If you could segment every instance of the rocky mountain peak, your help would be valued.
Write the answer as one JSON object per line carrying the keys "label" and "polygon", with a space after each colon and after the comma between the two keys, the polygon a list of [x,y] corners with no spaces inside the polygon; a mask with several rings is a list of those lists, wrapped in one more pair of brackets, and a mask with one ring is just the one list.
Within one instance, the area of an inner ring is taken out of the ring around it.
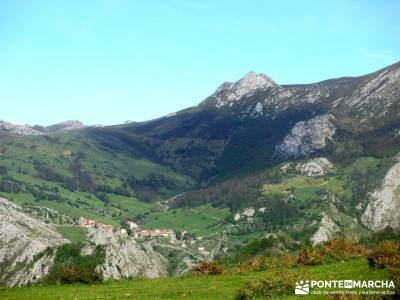
{"label": "rocky mountain peak", "polygon": [[221,107],[227,105],[230,107],[236,102],[243,98],[251,95],[257,91],[262,90],[266,90],[275,87],[279,87],[279,85],[269,77],[262,73],[258,74],[255,72],[251,71],[239,80],[234,83],[229,82],[225,82],[216,89],[215,93],[206,100],[206,101],[210,99],[217,107]]}
{"label": "rocky mountain peak", "polygon": [[268,87],[277,86],[277,83],[271,79],[271,78],[266,75],[262,73],[258,74],[253,71],[249,71],[243,78],[238,81],[236,85],[238,89],[242,89],[255,90],[255,89]]}
{"label": "rocky mountain peak", "polygon": [[78,120],[68,120],[54,125],[48,126],[50,127],[57,128],[55,127],[59,128],[59,130],[65,131],[79,129],[85,127],[85,125],[81,122]]}
{"label": "rocky mountain peak", "polygon": [[68,120],[63,122],[52,125],[46,127],[40,126],[35,126],[35,129],[45,133],[60,132],[70,131],[80,129],[85,127],[87,126],[78,120]]}

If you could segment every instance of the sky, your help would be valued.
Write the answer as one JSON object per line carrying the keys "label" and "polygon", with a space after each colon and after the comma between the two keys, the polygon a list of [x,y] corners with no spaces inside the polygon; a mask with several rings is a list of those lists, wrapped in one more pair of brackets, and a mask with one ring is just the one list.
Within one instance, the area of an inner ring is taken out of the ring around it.
{"label": "sky", "polygon": [[48,125],[70,119],[78,119],[88,125],[99,124],[105,125],[122,123],[127,120],[142,121],[156,118],[181,109],[196,105],[208,96],[224,81],[237,81],[250,70],[266,74],[280,84],[309,83],[342,76],[358,76],[377,70],[400,60],[400,0],[344,0],[327,1],[295,0],[266,1],[256,0],[140,0],[48,0],[0,0],[0,120],[22,123]]}

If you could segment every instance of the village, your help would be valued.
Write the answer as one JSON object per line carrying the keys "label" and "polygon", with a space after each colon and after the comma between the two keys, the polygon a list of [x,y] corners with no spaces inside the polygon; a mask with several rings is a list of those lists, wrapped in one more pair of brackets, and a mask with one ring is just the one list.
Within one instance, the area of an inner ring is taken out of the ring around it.
{"label": "village", "polygon": [[[79,226],[83,228],[97,228],[109,232],[117,233],[121,235],[121,237],[126,237],[130,236],[136,239],[155,238],[164,238],[169,239],[170,243],[175,244],[179,243],[182,248],[187,248],[189,245],[193,247],[202,240],[202,237],[197,237],[197,239],[187,234],[187,231],[181,231],[178,240],[176,234],[172,229],[140,229],[138,224],[131,220],[127,220],[125,223],[125,228],[115,229],[113,225],[108,224],[104,224],[91,219],[87,219],[83,217],[80,217],[79,222]],[[198,253],[202,255],[206,256],[210,253],[204,247],[200,246],[197,249]]]}

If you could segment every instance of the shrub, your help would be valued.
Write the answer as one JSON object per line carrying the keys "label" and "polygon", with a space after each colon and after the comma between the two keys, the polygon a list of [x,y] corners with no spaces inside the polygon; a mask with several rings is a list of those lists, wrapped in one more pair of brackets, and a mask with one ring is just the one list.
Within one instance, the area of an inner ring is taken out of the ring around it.
{"label": "shrub", "polygon": [[97,266],[104,262],[105,254],[103,250],[98,247],[90,256],[82,255],[81,252],[82,244],[66,244],[59,247],[54,260],[54,264],[50,270],[44,281],[52,283],[71,283],[78,282],[87,284],[101,282],[103,278],[101,274],[95,270]]}
{"label": "shrub", "polygon": [[75,283],[82,283],[89,284],[94,283],[101,282],[103,279],[102,275],[96,271],[87,269],[82,267],[74,266],[67,266],[59,265],[52,268],[48,275],[46,279],[47,282],[53,282],[66,284]]}
{"label": "shrub", "polygon": [[352,243],[350,239],[344,238],[336,238],[332,240],[325,243],[322,247],[320,251],[321,256],[323,257],[325,262],[332,261],[341,261],[354,258],[361,257],[365,256],[367,250],[361,245]]}
{"label": "shrub", "polygon": [[8,171],[7,169],[8,168],[4,166],[0,166],[0,175],[6,175]]}
{"label": "shrub", "polygon": [[367,258],[369,263],[370,267],[387,268],[394,267],[400,264],[400,247],[399,243],[391,240],[387,240],[382,242],[381,242],[373,252],[369,254]]}
{"label": "shrub", "polygon": [[278,274],[271,275],[265,278],[256,280],[249,283],[243,288],[238,291],[236,298],[239,299],[252,299],[256,297],[270,298],[278,296],[282,296],[286,294],[291,294],[296,281],[298,276],[296,276],[281,269]]}
{"label": "shrub", "polygon": [[250,271],[263,271],[275,268],[279,269],[286,268],[292,268],[295,264],[295,257],[288,255],[270,256],[272,255],[265,255],[251,258],[239,264],[237,270],[240,273],[244,273]]}
{"label": "shrub", "polygon": [[247,288],[243,288],[239,290],[237,295],[236,298],[238,300],[247,300],[254,299],[255,295],[253,291]]}
{"label": "shrub", "polygon": [[212,262],[206,261],[208,262],[203,262],[199,265],[193,268],[192,270],[192,274],[197,275],[219,275],[223,273],[223,267],[217,262]]}
{"label": "shrub", "polygon": [[321,264],[323,261],[322,257],[318,251],[313,248],[309,246],[306,246],[301,249],[296,259],[296,265],[299,266],[310,266],[314,265]]}
{"label": "shrub", "polygon": [[400,295],[400,267],[399,265],[396,267],[390,267],[387,269],[392,280],[393,280],[395,287],[395,291],[397,295]]}

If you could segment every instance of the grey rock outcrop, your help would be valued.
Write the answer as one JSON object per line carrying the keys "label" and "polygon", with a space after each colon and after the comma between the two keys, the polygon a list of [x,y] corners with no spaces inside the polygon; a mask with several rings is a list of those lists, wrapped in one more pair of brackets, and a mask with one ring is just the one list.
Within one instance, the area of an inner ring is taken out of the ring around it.
{"label": "grey rock outcrop", "polygon": [[318,157],[320,158],[315,158],[304,162],[298,163],[289,162],[282,165],[280,169],[283,174],[291,173],[304,175],[310,177],[322,176],[334,174],[336,170],[335,166],[325,157]]}
{"label": "grey rock outcrop", "polygon": [[231,106],[242,98],[246,96],[250,96],[255,92],[261,90],[265,90],[274,87],[278,87],[278,84],[265,74],[258,74],[254,72],[248,72],[243,78],[238,81],[234,83],[226,82],[219,86],[213,95],[210,97],[213,101],[216,107]]}
{"label": "grey rock outcrop", "polygon": [[347,96],[338,98],[333,105],[334,109],[344,109],[348,112],[349,110],[359,119],[361,124],[368,124],[373,127],[385,120],[385,118],[398,116],[398,100],[400,96],[400,66],[398,63],[382,70],[363,77],[359,85]]}
{"label": "grey rock outcrop", "polygon": [[334,118],[330,113],[325,115],[320,115],[306,121],[301,121],[295,124],[288,135],[284,138],[282,142],[277,145],[274,156],[281,158],[287,158],[292,157],[296,158],[309,155],[325,147],[327,140],[333,140],[333,137],[336,131],[336,126],[333,124]]}
{"label": "grey rock outcrop", "polygon": [[86,127],[87,126],[78,120],[69,120],[67,121],[66,121],[48,126],[43,126],[37,125],[33,128],[35,129],[42,133],[48,133],[65,132],[69,131],[78,130]]}
{"label": "grey rock outcrop", "polygon": [[322,218],[318,229],[311,238],[311,242],[312,242],[314,246],[321,243],[329,240],[337,234],[340,230],[339,226],[326,214],[322,217]]}
{"label": "grey rock outcrop", "polygon": [[69,242],[52,228],[46,224],[32,218],[21,212],[21,208],[4,198],[0,198],[0,283],[10,286],[17,286],[35,282],[47,274],[48,270],[51,265],[55,254],[51,251],[44,251],[49,247],[55,247]]}
{"label": "grey rock outcrop", "polygon": [[321,158],[316,158],[309,160],[306,162],[297,164],[295,168],[300,174],[305,175],[310,177],[319,176],[323,176],[327,175],[332,174],[336,171],[335,167],[329,160],[324,157],[319,157]]}
{"label": "grey rock outcrop", "polygon": [[369,228],[374,231],[379,231],[389,226],[396,229],[400,227],[400,162],[398,162],[389,169],[384,178],[381,187],[375,190],[370,196],[370,201],[365,211],[362,216],[362,222]]}
{"label": "grey rock outcrop", "polygon": [[25,125],[9,123],[11,122],[0,121],[0,132],[3,132],[14,135],[37,135],[41,134],[41,133],[30,126],[25,124],[23,124]]}
{"label": "grey rock outcrop", "polygon": [[101,246],[105,251],[105,260],[103,264],[97,267],[97,270],[103,274],[104,279],[116,279],[141,276],[149,278],[154,278],[163,276],[167,274],[167,269],[168,261],[153,249],[150,242],[142,242],[129,237],[124,237],[117,233],[95,228],[91,228],[88,232],[86,244],[82,250],[84,254],[89,255],[94,251],[97,246]]}

